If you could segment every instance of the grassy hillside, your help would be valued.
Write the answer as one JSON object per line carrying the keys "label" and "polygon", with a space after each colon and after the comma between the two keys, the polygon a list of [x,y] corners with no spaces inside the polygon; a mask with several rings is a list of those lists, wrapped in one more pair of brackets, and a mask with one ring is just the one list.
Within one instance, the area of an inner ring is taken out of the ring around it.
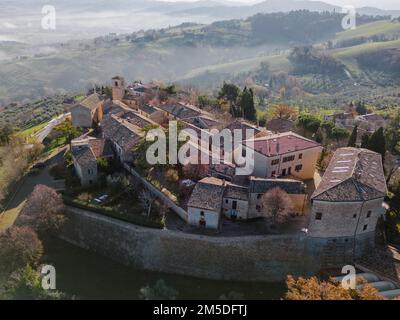
{"label": "grassy hillside", "polygon": [[183,77],[178,80],[185,80],[202,76],[206,74],[219,73],[225,73],[233,75],[236,75],[243,72],[248,72],[257,69],[261,63],[268,63],[271,71],[275,71],[288,70],[290,66],[288,61],[285,55],[272,55],[270,56],[262,56],[248,59],[244,59],[231,62],[223,63],[214,65],[210,65],[205,67],[194,69],[189,72]]}
{"label": "grassy hillside", "polygon": [[[75,41],[56,46],[46,54],[30,56],[0,63],[0,107],[15,101],[23,102],[72,90],[76,91],[92,87],[94,83],[103,84],[116,74],[122,74],[129,81],[140,79],[144,81],[157,80],[172,82],[179,80],[192,81],[190,84],[196,85],[200,77],[204,83],[207,77],[223,77],[253,70],[262,62],[269,62],[272,70],[287,69],[288,63],[284,57],[274,55],[295,45],[313,44],[334,37],[340,29],[341,14],[299,11],[290,13],[260,14],[245,20],[235,20],[216,22],[209,25],[186,24],[176,27],[140,32],[112,37],[100,37],[93,40]],[[359,24],[368,22],[374,19],[364,17]]]}
{"label": "grassy hillside", "polygon": [[353,30],[349,30],[342,32],[338,33],[335,39],[339,41],[344,40],[361,37],[370,37],[376,35],[380,35],[382,34],[387,36],[391,36],[400,35],[400,22],[392,22],[388,20],[384,20],[382,21],[378,21],[358,26]]}
{"label": "grassy hillside", "polygon": [[400,48],[400,40],[395,40],[393,41],[368,43],[347,48],[338,49],[332,51],[332,55],[336,58],[343,62],[352,73],[356,75],[362,72],[357,61],[357,57],[362,54],[372,53],[388,49],[395,49]]}

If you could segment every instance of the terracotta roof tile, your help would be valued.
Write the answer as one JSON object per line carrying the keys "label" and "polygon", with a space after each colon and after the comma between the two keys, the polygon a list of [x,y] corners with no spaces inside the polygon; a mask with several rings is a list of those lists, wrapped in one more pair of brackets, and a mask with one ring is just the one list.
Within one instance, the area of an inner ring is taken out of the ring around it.
{"label": "terracotta roof tile", "polygon": [[254,138],[254,150],[268,157],[286,154],[297,151],[304,150],[312,148],[321,147],[321,145],[314,141],[310,140],[292,132],[288,132],[286,133],[270,135],[265,137],[259,138]]}

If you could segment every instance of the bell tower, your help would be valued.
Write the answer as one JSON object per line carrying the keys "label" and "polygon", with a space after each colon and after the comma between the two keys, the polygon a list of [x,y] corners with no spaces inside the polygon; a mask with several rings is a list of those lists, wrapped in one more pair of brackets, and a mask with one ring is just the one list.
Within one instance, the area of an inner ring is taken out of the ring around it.
{"label": "bell tower", "polygon": [[121,101],[123,99],[125,92],[125,82],[123,77],[117,76],[112,78],[112,99],[115,100]]}

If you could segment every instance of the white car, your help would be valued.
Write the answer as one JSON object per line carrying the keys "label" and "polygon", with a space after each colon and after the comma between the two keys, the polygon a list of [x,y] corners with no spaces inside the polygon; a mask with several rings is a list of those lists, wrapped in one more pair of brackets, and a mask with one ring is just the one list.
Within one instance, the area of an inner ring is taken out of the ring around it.
{"label": "white car", "polygon": [[94,199],[95,202],[99,203],[99,204],[104,202],[109,196],[106,194],[104,195],[103,195],[99,197]]}

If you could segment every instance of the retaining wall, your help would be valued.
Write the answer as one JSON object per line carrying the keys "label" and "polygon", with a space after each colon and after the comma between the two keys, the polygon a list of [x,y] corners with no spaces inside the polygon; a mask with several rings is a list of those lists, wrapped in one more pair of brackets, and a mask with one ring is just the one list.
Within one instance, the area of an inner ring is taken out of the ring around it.
{"label": "retaining wall", "polygon": [[352,263],[353,255],[353,249],[366,251],[371,249],[372,238],[361,239],[362,243],[371,245],[360,245],[344,239],[317,239],[309,237],[305,234],[252,236],[234,237],[215,237],[190,234],[177,231],[154,229],[138,226],[99,214],[72,207],[68,207],[67,213],[68,219],[61,238],[71,243],[112,259],[126,265],[148,270],[192,276],[202,278],[221,280],[257,281],[273,282],[285,280],[287,275],[300,276],[310,276],[319,272],[321,268],[334,267],[342,267],[346,264]]}

